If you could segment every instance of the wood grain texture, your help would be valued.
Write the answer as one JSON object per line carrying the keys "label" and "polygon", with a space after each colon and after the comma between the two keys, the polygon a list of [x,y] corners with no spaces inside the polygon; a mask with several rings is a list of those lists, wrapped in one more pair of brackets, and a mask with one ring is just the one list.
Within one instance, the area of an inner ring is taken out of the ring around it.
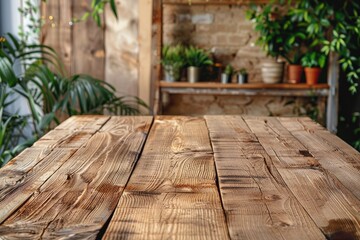
{"label": "wood grain texture", "polygon": [[141,238],[146,239],[168,238],[215,239],[228,239],[228,233],[216,183],[216,176],[212,153],[205,121],[201,118],[175,117],[157,117],[150,133],[142,155],[125,190],[104,237],[106,239],[120,238],[133,239]]}
{"label": "wood grain texture", "polygon": [[223,116],[198,117],[180,116],[157,116],[154,121],[152,116],[122,117],[98,116],[80,116],[70,118],[0,169],[0,239],[212,239],[360,239],[360,211],[359,186],[360,154],[341,140],[307,118],[290,118],[243,116]]}
{"label": "wood grain texture", "polygon": [[350,191],[360,200],[360,153],[343,141],[332,134],[321,126],[307,118],[302,118],[290,121],[284,118],[278,118],[282,125],[290,131],[292,135],[296,137],[316,160],[324,170],[335,177]]}
{"label": "wood grain texture", "polygon": [[[359,175],[356,169],[347,173],[350,177],[345,177],[345,172],[334,168],[347,167],[347,171],[351,169],[342,158],[335,159],[330,155],[337,154],[330,151],[322,151],[323,155],[317,154],[316,149],[319,145],[321,153],[321,146],[326,146],[326,144],[320,144],[318,139],[311,142],[305,133],[305,140],[301,135],[302,133],[293,132],[292,124],[288,124],[289,129],[287,129],[275,118],[264,118],[246,117],[245,119],[250,128],[271,158],[276,170],[281,176],[294,195],[317,225],[325,234],[330,239],[356,239],[360,238],[360,220],[359,216],[360,206],[360,201],[356,196],[359,186],[359,181],[353,182]],[[307,121],[310,128],[319,128],[319,126]],[[335,139],[334,135],[327,140]],[[296,120],[293,118],[294,125],[296,126]],[[355,185],[349,186],[350,181]],[[297,139],[303,139],[302,143]],[[344,187],[346,183],[348,188]]]}
{"label": "wood grain texture", "polygon": [[76,151],[48,180],[37,189],[35,194],[30,197],[19,209],[0,226],[0,235],[11,238],[17,236],[25,238],[78,238],[85,239],[90,238],[94,239],[115,208],[117,203],[139,155],[152,121],[152,117],[112,117],[99,131],[95,133],[87,143]]}
{"label": "wood grain texture", "polygon": [[205,118],[209,128],[210,136],[214,151],[214,155],[217,171],[222,199],[231,237],[233,239],[325,239],[325,237],[317,227],[298,201],[278,176],[273,176],[269,169],[274,167],[269,160],[269,157],[265,150],[240,116],[206,116]]}
{"label": "wood grain texture", "polygon": [[[93,19],[88,19],[90,20],[80,22],[73,25],[71,29],[72,39],[72,63],[71,61],[72,69],[72,74],[87,74],[92,76],[92,77],[104,80],[105,76],[105,53],[104,36],[104,32],[103,28],[98,26]],[[79,0],[75,1],[70,1],[72,6],[72,13],[73,17],[77,18],[81,18],[85,12],[90,12],[91,0]],[[103,24],[104,18],[101,14],[101,20]]]}
{"label": "wood grain texture", "polygon": [[42,6],[42,16],[44,16],[46,23],[42,30],[42,35],[41,44],[45,44],[52,47],[56,51],[64,65],[65,71],[69,74],[73,72],[72,62],[74,57],[73,53],[72,38],[72,31],[71,27],[69,23],[72,18],[72,1],[67,1],[56,0],[45,2],[41,1]]}
{"label": "wood grain texture", "polygon": [[[104,124],[108,121],[109,117],[102,116],[96,117],[84,116],[82,117],[72,118],[68,120],[61,126],[50,132],[44,136],[32,147],[27,149],[8,163],[4,167],[0,169],[0,223],[12,214],[12,213],[32,196],[33,196],[38,189],[64,162],[68,161],[72,154],[80,147]],[[67,126],[68,124],[72,126],[66,131],[72,131],[61,134],[57,134],[60,129]]]}

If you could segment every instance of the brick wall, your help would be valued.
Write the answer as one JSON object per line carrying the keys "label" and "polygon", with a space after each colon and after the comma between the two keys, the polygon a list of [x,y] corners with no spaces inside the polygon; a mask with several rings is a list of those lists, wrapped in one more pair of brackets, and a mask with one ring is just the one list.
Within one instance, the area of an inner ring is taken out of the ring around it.
{"label": "brick wall", "polygon": [[245,16],[248,6],[228,5],[165,5],[163,9],[163,40],[164,44],[173,44],[177,43],[190,44],[198,46],[207,49],[212,52],[216,61],[225,65],[229,63],[233,65],[235,69],[246,68],[249,73],[249,82],[261,82],[260,66],[262,61],[266,60],[266,55],[255,43],[257,35],[253,29],[252,22],[246,19]]}

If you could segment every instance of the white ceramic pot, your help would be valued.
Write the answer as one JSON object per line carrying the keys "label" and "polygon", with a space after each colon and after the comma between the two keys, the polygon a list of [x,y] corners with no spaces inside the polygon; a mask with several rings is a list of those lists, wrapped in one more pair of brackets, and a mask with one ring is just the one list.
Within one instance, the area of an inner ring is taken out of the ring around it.
{"label": "white ceramic pot", "polygon": [[284,67],[284,63],[282,62],[264,62],[261,69],[262,74],[263,82],[266,83],[272,84],[281,82],[283,77]]}

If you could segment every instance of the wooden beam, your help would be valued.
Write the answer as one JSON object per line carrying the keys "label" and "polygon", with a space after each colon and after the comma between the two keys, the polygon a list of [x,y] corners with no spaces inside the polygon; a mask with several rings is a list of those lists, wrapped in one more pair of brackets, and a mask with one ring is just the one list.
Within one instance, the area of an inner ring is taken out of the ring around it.
{"label": "wooden beam", "polygon": [[330,132],[335,133],[337,132],[338,118],[338,108],[339,102],[338,104],[339,78],[339,72],[338,55],[334,53],[332,53],[331,55],[330,53],[328,72],[328,83],[330,86],[330,92],[328,96],[327,107],[327,125],[326,123],[327,128]]}
{"label": "wooden beam", "polygon": [[153,5],[152,0],[142,0],[138,6],[139,10],[139,47],[140,45],[139,54],[139,77],[138,96],[148,104],[150,105],[151,80],[152,58],[152,17]]}

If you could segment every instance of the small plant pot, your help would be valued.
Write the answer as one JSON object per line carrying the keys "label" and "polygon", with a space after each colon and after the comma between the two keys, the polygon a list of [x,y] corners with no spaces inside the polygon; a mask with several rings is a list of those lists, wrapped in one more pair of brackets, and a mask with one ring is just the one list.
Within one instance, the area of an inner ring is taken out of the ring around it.
{"label": "small plant pot", "polygon": [[231,81],[231,75],[224,73],[222,73],[221,76],[221,83],[226,84],[226,83],[230,83]]}
{"label": "small plant pot", "polygon": [[321,68],[317,67],[310,68],[306,67],[305,69],[306,83],[309,85],[313,85],[317,84],[321,73]]}
{"label": "small plant pot", "polygon": [[301,65],[294,65],[292,64],[288,66],[288,82],[291,83],[295,84],[300,83],[302,78],[303,68]]}
{"label": "small plant pot", "polygon": [[199,82],[200,78],[200,69],[199,67],[195,67],[191,66],[187,68],[187,77],[189,82],[192,83]]}
{"label": "small plant pot", "polygon": [[281,82],[283,77],[283,73],[284,63],[282,62],[266,62],[265,64],[264,62],[261,69],[262,73],[263,82],[266,83],[272,84]]}
{"label": "small plant pot", "polygon": [[239,74],[237,75],[238,79],[238,84],[242,84],[247,83],[247,81],[248,75],[246,74]]}

